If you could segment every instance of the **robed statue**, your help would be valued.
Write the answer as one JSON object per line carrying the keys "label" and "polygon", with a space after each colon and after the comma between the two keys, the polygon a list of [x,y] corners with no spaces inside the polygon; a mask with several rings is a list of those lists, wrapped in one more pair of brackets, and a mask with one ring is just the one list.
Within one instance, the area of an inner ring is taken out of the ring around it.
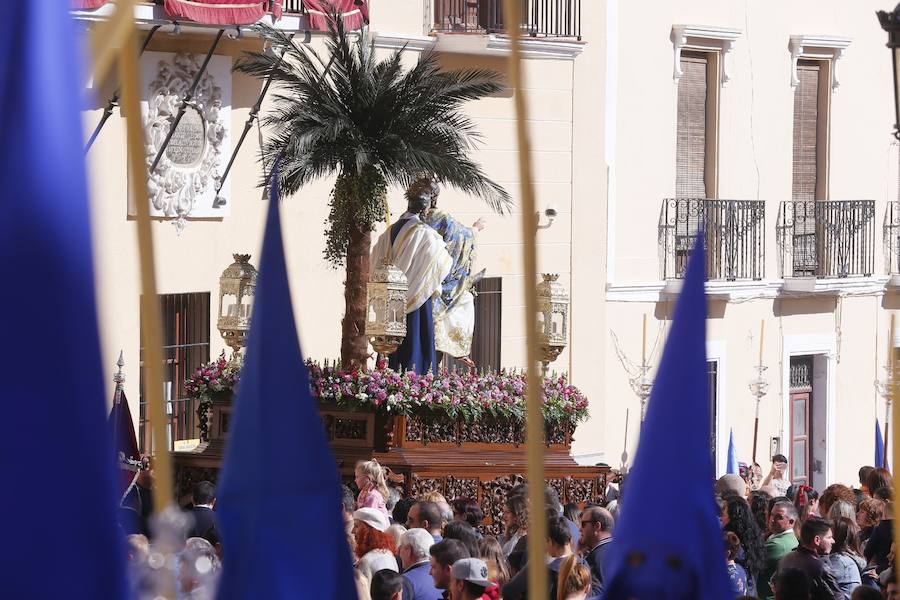
{"label": "robed statue", "polygon": [[472,339],[474,330],[475,312],[473,288],[484,275],[484,270],[476,274],[474,270],[477,231],[484,229],[484,221],[480,218],[470,227],[463,225],[448,213],[437,208],[439,189],[434,183],[434,193],[430,208],[424,215],[424,221],[439,233],[446,244],[446,248],[453,261],[451,271],[443,281],[441,293],[434,301],[435,341],[436,349],[439,354],[446,354],[471,367],[475,365],[470,356]]}
{"label": "robed statue", "polygon": [[370,267],[373,271],[387,255],[390,246],[392,263],[405,273],[409,286],[406,302],[406,336],[397,350],[388,357],[388,367],[398,371],[411,370],[421,375],[438,369],[435,346],[434,300],[441,296],[443,283],[451,271],[453,260],[447,250],[445,242],[435,229],[423,222],[422,216],[430,207],[437,194],[437,186],[429,180],[418,180],[411,185],[406,193],[408,208],[392,226],[380,236],[372,250]]}

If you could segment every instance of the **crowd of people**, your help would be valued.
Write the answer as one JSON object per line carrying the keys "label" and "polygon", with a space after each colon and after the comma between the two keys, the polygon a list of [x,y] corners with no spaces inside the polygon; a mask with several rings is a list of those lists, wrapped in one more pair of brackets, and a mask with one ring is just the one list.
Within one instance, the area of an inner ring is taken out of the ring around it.
{"label": "crowd of people", "polygon": [[[786,478],[787,459],[777,454],[766,478],[754,468],[721,477],[714,483],[722,530],[722,559],[727,569],[734,597],[779,600],[900,600],[900,592],[894,571],[892,479],[886,468],[860,468],[858,487],[834,483],[820,492],[806,485],[793,485]],[[385,469],[375,460],[357,463],[354,482],[357,492],[343,486],[342,510],[360,600],[523,600],[528,597],[528,520],[532,510],[524,483],[509,490],[503,512],[502,534],[486,535],[484,512],[475,498],[447,498],[433,491],[414,498],[401,498],[398,490],[388,485]],[[556,490],[547,486],[540,512],[547,522],[546,568],[548,600],[582,600],[604,598],[604,557],[613,545],[616,515],[629,507],[623,483],[612,489],[606,506],[591,503],[562,505]],[[213,597],[222,563],[222,550],[216,517],[214,485],[204,481],[195,485],[185,544],[180,552],[176,582],[180,597],[198,600]],[[147,587],[153,547],[139,517],[142,498],[149,499],[148,483],[140,481],[122,503],[120,522],[127,536],[132,578],[136,590]]]}

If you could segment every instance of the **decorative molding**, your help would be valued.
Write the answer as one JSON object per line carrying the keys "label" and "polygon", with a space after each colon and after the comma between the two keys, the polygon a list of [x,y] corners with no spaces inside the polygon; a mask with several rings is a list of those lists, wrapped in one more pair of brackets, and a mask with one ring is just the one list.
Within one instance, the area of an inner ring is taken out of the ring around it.
{"label": "decorative molding", "polygon": [[[757,299],[798,298],[817,296],[878,296],[885,293],[885,287],[889,278],[885,276],[816,279],[814,288],[808,292],[797,292],[784,288],[784,280],[779,279],[756,281],[710,281],[705,284],[706,294],[712,298],[730,302]],[[673,294],[666,292],[666,282],[657,281],[647,283],[607,284],[606,293],[606,300],[610,302],[658,302],[673,298]]]}
{"label": "decorative molding", "polygon": [[434,36],[416,35],[397,33],[376,33],[373,37],[375,47],[387,49],[400,49],[404,48],[408,50],[421,52],[434,49],[437,40]]}
{"label": "decorative molding", "polygon": [[[500,56],[509,56],[511,49],[509,36],[494,34],[483,35],[477,34],[451,34],[435,33],[436,42],[434,48],[439,52]],[[552,40],[544,38],[521,38],[521,53],[524,58],[535,59],[573,60],[582,53],[586,42],[569,42]]]}
{"label": "decorative molding", "polygon": [[674,52],[673,81],[677,84],[683,74],[680,64],[682,49],[719,52],[722,56],[721,85],[724,87],[730,79],[730,61],[728,57],[732,52],[735,40],[743,34],[740,29],[712,26],[676,24],[672,26],[671,36]]}
{"label": "decorative molding", "polygon": [[836,89],[840,84],[837,75],[837,62],[843,56],[843,52],[851,43],[851,38],[834,36],[814,35],[791,35],[789,45],[791,56],[791,86],[796,88],[799,84],[797,69],[798,61],[802,58],[828,60],[832,61],[831,77],[832,89]]}
{"label": "decorative molding", "polygon": [[[187,105],[183,117],[153,173],[147,177],[151,217],[172,218],[178,231],[182,230],[188,217],[214,218],[230,216],[229,187],[228,181],[217,195],[216,190],[230,146],[231,57],[213,55],[192,99]],[[201,67],[203,57],[185,52],[174,53],[146,52],[141,57],[142,77],[147,83],[141,105],[146,141],[146,163],[148,167],[152,164],[183,104],[183,96]]]}

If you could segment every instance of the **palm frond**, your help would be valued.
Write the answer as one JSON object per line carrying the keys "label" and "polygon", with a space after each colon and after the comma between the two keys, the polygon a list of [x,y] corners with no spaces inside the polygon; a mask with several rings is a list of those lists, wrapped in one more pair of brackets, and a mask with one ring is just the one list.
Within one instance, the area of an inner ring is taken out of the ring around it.
{"label": "palm frond", "polygon": [[271,109],[262,119],[262,124],[272,132],[260,151],[267,172],[276,157],[282,157],[281,182],[286,193],[292,193],[316,179],[343,173],[363,173],[375,169],[387,181],[405,186],[423,173],[431,173],[442,182],[483,199],[499,213],[510,208],[510,195],[470,157],[482,140],[474,121],[462,110],[466,103],[493,95],[502,90],[501,75],[487,69],[442,70],[434,53],[425,53],[415,65],[404,69],[401,49],[382,59],[377,56],[372,42],[364,39],[352,40],[341,19],[332,14],[324,55],[269,26],[259,24],[257,31],[271,49],[265,52],[245,52],[235,65],[235,70],[262,80],[272,77]]}

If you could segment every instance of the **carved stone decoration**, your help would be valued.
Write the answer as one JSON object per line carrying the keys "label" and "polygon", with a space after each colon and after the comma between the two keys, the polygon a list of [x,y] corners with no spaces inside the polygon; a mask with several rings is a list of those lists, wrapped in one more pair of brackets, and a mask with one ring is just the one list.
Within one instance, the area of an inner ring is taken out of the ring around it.
{"label": "carved stone decoration", "polygon": [[840,84],[837,74],[837,64],[844,52],[851,42],[851,38],[832,36],[810,35],[791,35],[789,45],[791,56],[791,87],[797,87],[800,82],[797,71],[798,60],[805,58],[810,59],[827,60],[831,62],[831,81],[832,89],[837,89]]}
{"label": "carved stone decoration", "polygon": [[683,74],[681,67],[681,58],[682,50],[696,50],[708,52],[718,52],[721,56],[721,77],[720,82],[723,87],[729,82],[731,73],[729,57],[733,50],[734,43],[740,36],[742,32],[738,29],[722,27],[677,24],[672,26],[670,37],[674,52],[673,81],[677,84]]}
{"label": "carved stone decoration", "polygon": [[[191,101],[186,104],[184,114],[160,158],[155,170],[147,176],[151,217],[173,219],[178,232],[182,230],[188,217],[222,217],[230,215],[229,188],[227,184],[216,193],[230,151],[231,57],[214,55],[201,78]],[[146,140],[146,163],[149,170],[163,145],[197,73],[202,65],[203,57],[186,52],[166,53],[147,51],[141,57],[142,80],[148,82],[142,102],[142,119]]]}

